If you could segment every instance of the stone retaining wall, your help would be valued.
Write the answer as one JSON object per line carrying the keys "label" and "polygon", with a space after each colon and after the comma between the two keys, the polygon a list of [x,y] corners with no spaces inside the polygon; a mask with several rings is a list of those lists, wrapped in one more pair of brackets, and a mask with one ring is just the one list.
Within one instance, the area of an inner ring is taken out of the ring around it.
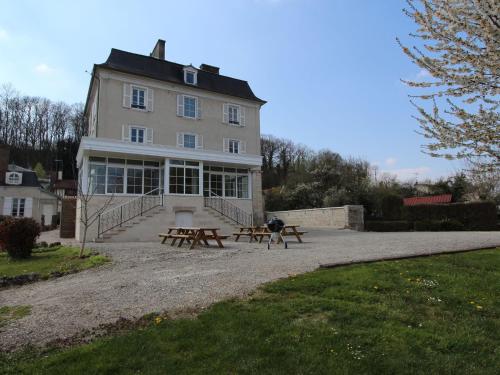
{"label": "stone retaining wall", "polygon": [[329,227],[337,229],[350,229],[362,231],[364,227],[363,214],[363,206],[359,205],[348,205],[340,207],[332,207],[312,209],[307,209],[283,211],[266,212],[267,217],[268,219],[274,216],[276,216],[281,219],[287,224],[294,224],[306,227]]}

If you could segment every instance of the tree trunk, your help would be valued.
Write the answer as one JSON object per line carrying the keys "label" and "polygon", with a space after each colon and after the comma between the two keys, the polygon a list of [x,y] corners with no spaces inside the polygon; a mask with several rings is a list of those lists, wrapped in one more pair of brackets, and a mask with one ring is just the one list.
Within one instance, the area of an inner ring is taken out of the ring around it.
{"label": "tree trunk", "polygon": [[81,247],[79,257],[82,258],[83,258],[85,248],[87,232],[87,226],[84,226],[84,230],[83,235]]}

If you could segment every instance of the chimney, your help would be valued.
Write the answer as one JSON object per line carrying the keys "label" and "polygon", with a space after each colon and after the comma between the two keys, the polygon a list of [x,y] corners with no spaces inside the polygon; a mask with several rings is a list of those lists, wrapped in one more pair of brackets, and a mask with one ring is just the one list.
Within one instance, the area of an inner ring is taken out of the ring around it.
{"label": "chimney", "polygon": [[5,182],[5,177],[7,170],[8,172],[8,168],[10,153],[10,149],[8,145],[4,144],[0,145],[0,184],[4,184]]}
{"label": "chimney", "polygon": [[201,64],[200,67],[201,70],[215,74],[219,74],[220,67],[213,66],[206,64]]}
{"label": "chimney", "polygon": [[160,60],[165,60],[165,41],[159,38],[153,50],[150,55],[152,57],[156,58]]}

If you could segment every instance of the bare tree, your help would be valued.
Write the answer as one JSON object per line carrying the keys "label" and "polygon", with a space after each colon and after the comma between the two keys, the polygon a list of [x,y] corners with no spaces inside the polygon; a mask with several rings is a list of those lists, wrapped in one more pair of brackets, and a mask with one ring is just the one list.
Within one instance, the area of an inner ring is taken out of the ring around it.
{"label": "bare tree", "polygon": [[425,90],[425,94],[410,97],[421,99],[421,106],[412,100],[420,115],[416,118],[425,137],[434,140],[425,146],[425,151],[431,155],[450,159],[459,158],[480,158],[483,162],[482,166],[491,169],[497,168],[500,163],[500,115],[499,111],[500,75],[500,2],[496,0],[407,0],[409,8],[402,11],[418,25],[417,33],[409,35],[423,43],[423,47],[408,48],[397,40],[406,55],[427,74],[432,77],[430,81],[403,81],[412,87]]}
{"label": "bare tree", "polygon": [[97,185],[93,184],[91,177],[87,179],[87,184],[84,185],[81,174],[78,183],[78,197],[80,205],[80,222],[83,227],[83,233],[79,256],[81,259],[84,255],[85,245],[86,247],[88,229],[98,220],[99,216],[109,208],[114,198],[114,195],[109,196],[102,205],[100,205],[95,209],[90,209],[90,204],[95,196]]}

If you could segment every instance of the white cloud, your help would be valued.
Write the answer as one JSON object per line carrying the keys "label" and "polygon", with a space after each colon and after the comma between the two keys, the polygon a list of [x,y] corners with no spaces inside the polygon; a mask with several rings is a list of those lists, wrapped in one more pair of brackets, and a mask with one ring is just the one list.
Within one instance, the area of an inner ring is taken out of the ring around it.
{"label": "white cloud", "polygon": [[43,74],[49,74],[53,72],[55,70],[44,63],[41,63],[37,65],[34,67],[36,73]]}
{"label": "white cloud", "polygon": [[390,157],[385,160],[385,164],[388,166],[393,166],[397,163],[397,159],[393,157]]}
{"label": "white cloud", "polygon": [[381,172],[396,176],[400,180],[404,181],[409,180],[415,180],[416,178],[420,180],[432,177],[431,174],[431,167],[421,166],[422,167],[410,168],[405,168],[390,170],[385,170]]}
{"label": "white cloud", "polygon": [[3,40],[7,40],[9,39],[9,35],[7,31],[4,29],[0,28],[0,41]]}
{"label": "white cloud", "polygon": [[429,71],[425,69],[421,69],[417,75],[417,79],[427,78],[432,77],[432,76]]}

